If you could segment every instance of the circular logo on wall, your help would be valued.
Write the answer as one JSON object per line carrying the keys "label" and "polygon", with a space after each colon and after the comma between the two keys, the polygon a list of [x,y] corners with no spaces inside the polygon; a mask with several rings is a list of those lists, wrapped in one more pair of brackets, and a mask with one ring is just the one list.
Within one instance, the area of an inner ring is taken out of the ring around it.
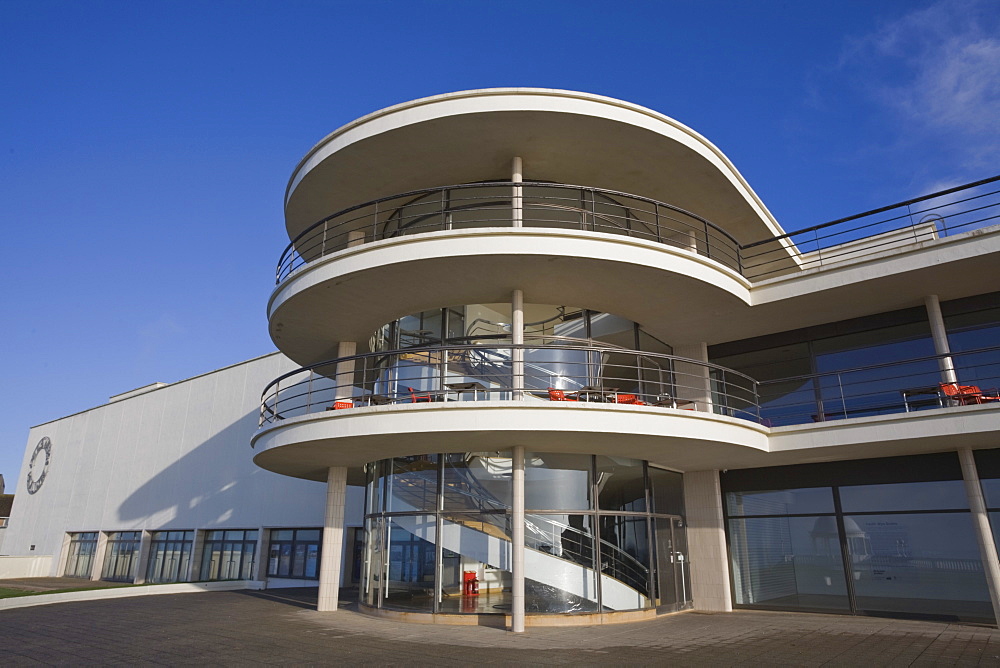
{"label": "circular logo on wall", "polygon": [[29,465],[27,476],[27,490],[29,494],[34,494],[39,490],[43,483],[47,474],[51,457],[51,440],[47,437],[43,437],[36,446],[33,452]]}

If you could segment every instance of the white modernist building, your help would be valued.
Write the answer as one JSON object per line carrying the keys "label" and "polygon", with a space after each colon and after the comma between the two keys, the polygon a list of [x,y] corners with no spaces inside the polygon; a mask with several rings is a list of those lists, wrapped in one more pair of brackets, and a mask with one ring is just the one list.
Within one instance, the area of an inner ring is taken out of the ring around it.
{"label": "white modernist building", "polygon": [[1000,396],[1000,287],[992,280],[1000,255],[998,177],[787,234],[721,151],[691,129],[650,109],[595,95],[543,89],[488,89],[436,96],[377,111],[326,136],[295,168],[284,200],[289,243],[278,263],[267,322],[279,352],[171,385],[154,385],[112,398],[107,405],[32,428],[0,562],[0,575],[31,573],[155,582],[241,578],[274,586],[317,584],[319,610],[336,609],[339,588],[355,584],[367,613],[462,623],[501,613],[515,632],[531,624],[628,620],[689,608],[718,611],[741,607],[996,621],[1000,570],[991,522],[1000,519]]}

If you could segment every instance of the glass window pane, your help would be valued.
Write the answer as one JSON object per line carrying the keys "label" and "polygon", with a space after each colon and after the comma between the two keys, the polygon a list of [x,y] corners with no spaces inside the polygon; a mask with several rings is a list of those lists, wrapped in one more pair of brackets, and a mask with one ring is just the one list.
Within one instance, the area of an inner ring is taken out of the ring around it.
{"label": "glass window pane", "polygon": [[606,510],[641,512],[646,510],[644,471],[644,465],[642,461],[618,457],[596,456],[597,485],[600,508]]}
{"label": "glass window pane", "polygon": [[599,516],[600,538],[602,603],[606,609],[613,610],[639,609],[649,607],[653,604],[649,590],[650,560],[647,518],[642,516]]}
{"label": "glass window pane", "polygon": [[983,479],[980,481],[986,504],[988,508],[1000,508],[1000,478],[992,478],[990,479]]}
{"label": "glass window pane", "polygon": [[664,514],[684,515],[683,493],[683,476],[679,473],[649,466],[648,471],[651,488],[651,496],[653,504],[653,512]]}
{"label": "glass window pane", "polygon": [[834,512],[832,488],[827,487],[739,492],[726,493],[727,511],[730,516],[806,514]]}
{"label": "glass window pane", "polygon": [[418,456],[394,458],[388,461],[390,472],[385,481],[387,512],[400,512],[433,511],[437,509],[438,455],[418,455]]}
{"label": "glass window pane", "polygon": [[[582,515],[533,515],[526,515],[525,529],[526,609],[532,613],[597,612],[597,573],[594,567],[593,517]],[[614,582],[608,585],[613,593],[617,593],[618,583]]]}
{"label": "glass window pane", "polygon": [[733,586],[736,604],[792,609],[850,610],[844,574],[839,532],[834,516],[730,519],[730,555],[733,565]]}
{"label": "glass window pane", "polygon": [[845,516],[844,521],[849,540],[856,598],[858,609],[868,613],[885,613],[926,614],[972,620],[992,620],[993,613],[970,513],[952,513]]}
{"label": "glass window pane", "polygon": [[[510,610],[510,589],[511,585],[509,528],[506,516],[501,514],[454,513],[442,521],[442,594],[440,610],[446,613],[496,613]],[[428,540],[434,539],[427,531],[420,533],[415,525],[413,530]]]}
{"label": "glass window pane", "polygon": [[453,453],[445,455],[444,480],[444,508],[449,510],[474,511],[503,511],[511,507],[511,460],[509,456],[502,456],[495,453]]}
{"label": "glass window pane", "polygon": [[911,510],[968,509],[968,501],[963,481],[959,480],[849,486],[840,487],[841,504],[844,512]]}
{"label": "glass window pane", "polygon": [[295,539],[298,541],[317,541],[321,540],[321,529],[300,529],[295,531]]}
{"label": "glass window pane", "polygon": [[590,455],[545,453],[525,453],[525,507],[530,510],[586,510],[592,508],[591,495],[591,473],[592,459]]}
{"label": "glass window pane", "polygon": [[429,611],[433,608],[435,547],[434,543],[435,521],[434,516],[417,515],[404,517],[396,517],[389,520],[387,587],[385,606],[410,610]]}
{"label": "glass window pane", "polygon": [[[294,530],[271,530],[271,541],[283,541],[292,540],[294,536]],[[220,534],[217,538],[223,538]]]}

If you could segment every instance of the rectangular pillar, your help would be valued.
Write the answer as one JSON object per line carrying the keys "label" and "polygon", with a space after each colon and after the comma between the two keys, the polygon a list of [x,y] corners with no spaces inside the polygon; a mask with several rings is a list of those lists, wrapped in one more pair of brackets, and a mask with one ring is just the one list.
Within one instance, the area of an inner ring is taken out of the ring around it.
{"label": "rectangular pillar", "polygon": [[[336,366],[336,381],[335,400],[352,399],[354,391],[355,360],[346,361],[338,362]],[[357,344],[352,341],[343,341],[338,343],[338,347],[337,354],[338,358],[349,357],[356,354]]]}
{"label": "rectangular pillar", "polygon": [[342,557],[347,480],[347,467],[330,467],[328,471],[326,514],[322,540],[322,553],[319,576],[318,611],[337,611],[339,600],[339,591],[341,583]]}
{"label": "rectangular pillar", "polygon": [[1000,624],[1000,562],[983,495],[972,449],[965,448],[958,451],[964,482],[980,552],[994,613],[994,623]]}
{"label": "rectangular pillar", "polygon": [[91,580],[98,581],[102,579],[103,568],[108,542],[108,536],[106,532],[98,531],[97,545],[95,551],[94,558],[91,570]]}
{"label": "rectangular pillar", "polygon": [[[676,389],[677,408],[693,408],[698,411],[712,412],[711,376],[708,367],[704,365],[680,362],[675,362],[674,366]],[[675,346],[673,355],[707,363],[708,357],[707,344],[703,342],[694,344]]]}
{"label": "rectangular pillar", "polygon": [[685,472],[683,479],[689,562],[691,578],[693,606],[695,610],[728,612],[732,610],[732,602],[720,479],[718,470]]}
{"label": "rectangular pillar", "polygon": [[524,502],[524,446],[514,446],[512,456],[512,516],[511,520],[512,580],[512,612],[511,631],[517,633],[524,632],[525,626],[525,583],[524,560],[525,509]]}

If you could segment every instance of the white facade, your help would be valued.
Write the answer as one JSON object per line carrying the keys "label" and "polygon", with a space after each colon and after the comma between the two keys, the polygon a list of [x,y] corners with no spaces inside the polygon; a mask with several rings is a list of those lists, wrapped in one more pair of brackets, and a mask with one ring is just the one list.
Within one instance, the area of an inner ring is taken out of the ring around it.
{"label": "white facade", "polygon": [[[338,587],[358,573],[354,527],[366,526],[360,602],[371,613],[487,614],[509,608],[512,631],[572,611],[583,624],[689,608],[725,611],[735,606],[990,619],[1000,607],[1000,570],[991,523],[1000,513],[1000,397],[988,388],[1000,382],[1000,293],[990,280],[1000,257],[997,178],[787,236],[730,161],[704,137],[666,116],[625,102],[588,94],[538,89],[495,89],[436,96],[377,111],[330,134],[294,170],[286,195],[287,247],[268,304],[268,327],[279,353],[177,383],[118,395],[110,404],[31,429],[5,552],[48,555],[52,574],[64,573],[71,533],[197,531],[193,555],[207,530],[256,529],[265,555],[270,529],[324,529],[319,609],[336,609]],[[31,462],[46,437],[51,460],[42,485]]]}

